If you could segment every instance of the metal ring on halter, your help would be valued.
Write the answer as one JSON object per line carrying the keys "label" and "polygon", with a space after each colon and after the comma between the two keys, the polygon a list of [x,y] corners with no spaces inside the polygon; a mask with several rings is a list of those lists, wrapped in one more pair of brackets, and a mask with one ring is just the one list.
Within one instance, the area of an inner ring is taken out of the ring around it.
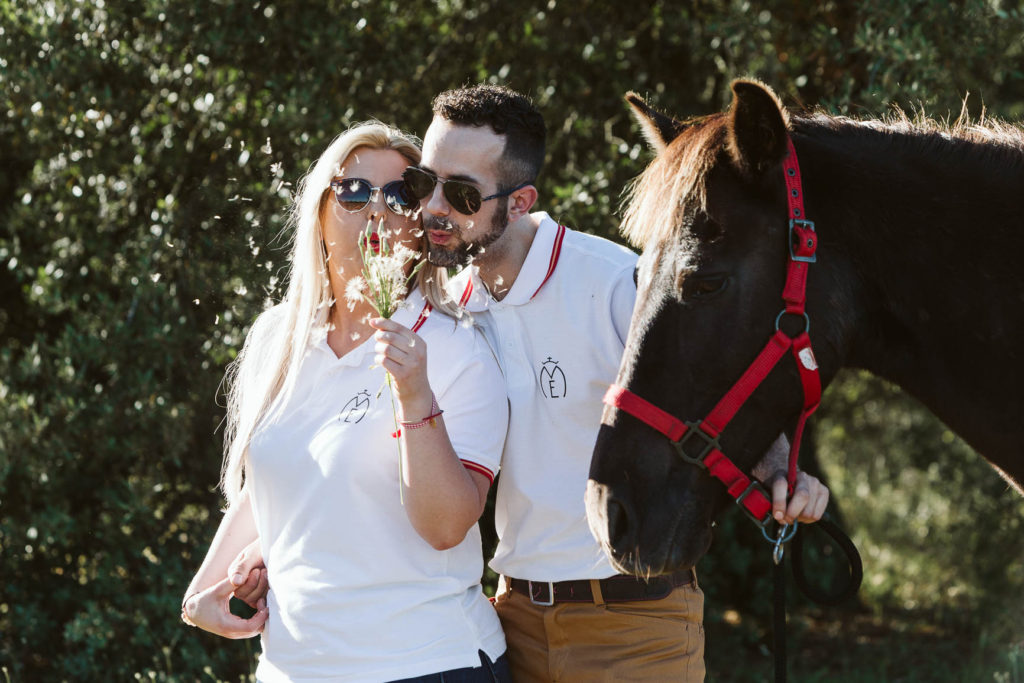
{"label": "metal ring on halter", "polygon": [[[804,333],[809,333],[810,322],[809,315],[805,312],[803,312],[798,315],[802,315],[804,319],[805,325]],[[775,321],[775,330],[778,331],[780,330],[780,323],[782,316],[788,313],[784,308],[778,315]]]}
{"label": "metal ring on halter", "polygon": [[799,523],[795,521],[793,523],[779,526],[775,539],[770,537],[766,528],[761,529],[763,537],[770,543],[774,545],[787,543],[794,537],[798,529]]}

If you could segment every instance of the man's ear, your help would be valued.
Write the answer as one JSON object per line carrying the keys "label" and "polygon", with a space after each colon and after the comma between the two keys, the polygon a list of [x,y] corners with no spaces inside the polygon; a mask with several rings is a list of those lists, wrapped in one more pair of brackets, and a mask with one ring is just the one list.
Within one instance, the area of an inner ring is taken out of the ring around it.
{"label": "man's ear", "polygon": [[510,223],[514,222],[523,216],[529,214],[530,210],[535,204],[538,198],[538,191],[534,185],[526,185],[509,195],[508,200],[508,218]]}
{"label": "man's ear", "polygon": [[687,125],[673,118],[659,112],[650,107],[644,99],[634,92],[628,92],[625,96],[625,100],[630,106],[634,117],[641,127],[644,135],[653,151],[658,154],[665,149],[679,134]]}
{"label": "man's ear", "polygon": [[727,145],[731,160],[736,168],[744,175],[749,177],[758,176],[781,162],[787,153],[788,117],[775,94],[765,85],[756,81],[740,79],[733,82],[732,87],[734,98],[728,114]]}

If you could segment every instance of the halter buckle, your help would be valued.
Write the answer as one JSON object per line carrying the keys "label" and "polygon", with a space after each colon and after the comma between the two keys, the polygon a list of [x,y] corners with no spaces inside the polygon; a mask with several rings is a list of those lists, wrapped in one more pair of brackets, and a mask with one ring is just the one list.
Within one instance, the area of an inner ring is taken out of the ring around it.
{"label": "halter buckle", "polygon": [[[806,236],[800,232],[809,230],[812,233],[816,233],[814,221],[799,219],[790,219],[789,224],[789,247],[791,260],[799,262],[812,263],[816,263],[816,236]],[[800,255],[796,253],[808,249],[810,250],[810,254]],[[810,244],[805,245],[800,242],[807,240]]]}
{"label": "halter buckle", "polygon": [[762,529],[762,534],[764,529],[772,519],[772,514],[770,508],[763,519],[758,519],[747,507],[743,505],[743,501],[755,490],[760,492],[769,502],[771,498],[758,480],[752,479],[750,483],[744,491],[744,492],[735,498],[735,502],[745,515]]}
{"label": "halter buckle", "polygon": [[[702,467],[706,467],[704,461],[708,454],[715,450],[721,451],[721,445],[717,436],[713,437],[707,434],[702,428],[700,422],[684,422],[687,429],[678,441],[671,442],[676,449],[679,455],[685,462]],[[683,446],[691,436],[697,434],[704,442],[704,446],[699,455],[693,456],[686,453]]]}

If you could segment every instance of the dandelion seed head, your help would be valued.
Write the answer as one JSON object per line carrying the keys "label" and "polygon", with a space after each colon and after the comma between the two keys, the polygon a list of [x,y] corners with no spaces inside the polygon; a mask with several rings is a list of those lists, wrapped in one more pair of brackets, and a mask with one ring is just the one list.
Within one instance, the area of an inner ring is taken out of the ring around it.
{"label": "dandelion seed head", "polygon": [[417,258],[420,256],[420,252],[415,251],[398,242],[394,247],[393,258],[401,262],[402,265],[409,261]]}

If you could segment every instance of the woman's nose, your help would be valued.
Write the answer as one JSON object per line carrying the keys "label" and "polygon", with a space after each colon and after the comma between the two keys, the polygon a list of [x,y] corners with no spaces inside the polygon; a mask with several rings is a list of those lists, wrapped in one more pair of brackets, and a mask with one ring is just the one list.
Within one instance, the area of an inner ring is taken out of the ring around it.
{"label": "woman's nose", "polygon": [[381,188],[371,189],[369,201],[367,205],[370,217],[374,219],[378,219],[385,215],[387,208]]}

